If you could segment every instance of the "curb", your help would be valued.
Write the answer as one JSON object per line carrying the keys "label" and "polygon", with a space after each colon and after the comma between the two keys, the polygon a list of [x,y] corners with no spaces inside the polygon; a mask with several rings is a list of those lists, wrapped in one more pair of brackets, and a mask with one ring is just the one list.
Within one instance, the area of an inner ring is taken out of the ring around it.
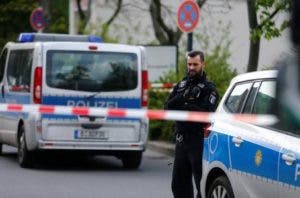
{"label": "curb", "polygon": [[175,145],[171,143],[162,141],[148,141],[147,143],[147,147],[152,150],[165,154],[169,156],[174,157],[175,151]]}

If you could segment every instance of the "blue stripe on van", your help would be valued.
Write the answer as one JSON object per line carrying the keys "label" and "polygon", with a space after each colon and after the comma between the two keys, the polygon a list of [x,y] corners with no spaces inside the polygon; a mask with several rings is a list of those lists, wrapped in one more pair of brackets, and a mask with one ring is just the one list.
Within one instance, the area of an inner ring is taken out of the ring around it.
{"label": "blue stripe on van", "polygon": [[[12,104],[30,104],[30,93],[26,92],[7,92],[6,94],[5,92],[5,97],[0,100],[1,103]],[[29,115],[28,113],[24,112],[1,112],[1,116],[2,115],[6,117],[9,117],[16,120],[20,118],[27,119]]]}
{"label": "blue stripe on van", "polygon": [[[102,98],[98,97],[87,99],[84,97],[74,97],[54,96],[44,96],[42,102],[43,100],[43,104],[48,105],[54,105],[75,106],[79,106],[98,107],[105,108],[109,107],[124,108],[141,108],[141,100],[138,98]],[[78,119],[78,116],[66,115],[48,115],[44,114],[46,115],[42,115],[42,118],[51,119]],[[134,121],[138,121],[141,119],[125,118],[110,118],[106,120],[115,120]]]}
{"label": "blue stripe on van", "polygon": [[[79,118],[79,116],[67,115],[60,115],[48,114],[44,114],[40,116],[44,119],[61,120],[59,119],[64,120],[78,120]],[[108,121],[139,121],[142,119],[134,118],[118,118],[114,117],[114,118],[111,117],[106,119]]]}
{"label": "blue stripe on van", "polygon": [[84,97],[74,97],[54,96],[43,96],[42,101],[43,104],[48,105],[57,105],[78,106],[100,107],[106,108],[106,107],[127,108],[141,108],[141,99],[139,98],[117,98],[113,97],[109,98],[102,98],[98,97],[87,99]]}

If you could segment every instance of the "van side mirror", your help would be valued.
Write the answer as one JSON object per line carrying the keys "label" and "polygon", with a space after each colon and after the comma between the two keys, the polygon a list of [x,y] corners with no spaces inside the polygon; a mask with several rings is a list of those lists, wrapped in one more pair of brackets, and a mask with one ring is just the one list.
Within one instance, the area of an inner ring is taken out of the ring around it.
{"label": "van side mirror", "polygon": [[278,127],[281,129],[289,131],[295,131],[300,132],[300,58],[295,56],[286,60],[286,62],[280,68],[278,74],[276,90],[276,100],[275,104],[276,114],[279,120]]}

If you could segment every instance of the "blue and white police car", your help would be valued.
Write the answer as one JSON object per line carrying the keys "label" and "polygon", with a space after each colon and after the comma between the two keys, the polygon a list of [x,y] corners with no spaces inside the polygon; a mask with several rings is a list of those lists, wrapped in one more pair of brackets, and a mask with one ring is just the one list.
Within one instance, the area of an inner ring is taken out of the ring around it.
{"label": "blue and white police car", "polygon": [[[54,34],[22,33],[19,37],[19,42],[9,42],[2,51],[0,59],[0,86],[1,92],[0,103],[29,104],[57,105],[123,108],[147,108],[147,97],[148,81],[145,49],[141,46],[102,43],[100,37],[88,36]],[[84,116],[40,115],[36,112],[28,113],[21,113],[1,112],[0,117],[0,154],[4,143],[18,148],[18,159],[21,166],[26,167],[32,166],[36,151],[43,150],[58,150],[89,151],[89,153],[97,153],[118,156],[122,161],[125,168],[136,168],[140,165],[148,134],[148,119],[136,119]]]}
{"label": "blue and white police car", "polygon": [[[216,198],[260,198],[264,197],[281,198],[296,198],[300,197],[300,131],[283,131],[274,126],[260,126],[233,120],[229,121],[216,120],[207,130],[206,137],[204,142],[202,191],[203,197]],[[272,114],[273,108],[272,104],[275,98],[275,90],[277,71],[267,71],[253,72],[239,75],[232,80],[230,85],[218,107],[217,112],[230,113]]]}

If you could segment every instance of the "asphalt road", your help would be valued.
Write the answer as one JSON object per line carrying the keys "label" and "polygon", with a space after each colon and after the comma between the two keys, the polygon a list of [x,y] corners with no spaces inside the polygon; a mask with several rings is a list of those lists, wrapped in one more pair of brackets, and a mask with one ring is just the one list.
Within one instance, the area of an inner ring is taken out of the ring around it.
{"label": "asphalt road", "polygon": [[3,150],[3,156],[0,156],[0,197],[3,198],[87,198],[116,198],[120,197],[125,198],[165,198],[172,197],[170,185],[171,179],[172,165],[168,165],[173,159],[163,154],[148,150],[144,153],[144,157],[141,165],[138,170],[123,170],[121,161],[113,157],[98,157],[80,159],[63,157],[56,158],[45,161],[33,169],[22,169],[17,162],[16,149],[4,145]]}

